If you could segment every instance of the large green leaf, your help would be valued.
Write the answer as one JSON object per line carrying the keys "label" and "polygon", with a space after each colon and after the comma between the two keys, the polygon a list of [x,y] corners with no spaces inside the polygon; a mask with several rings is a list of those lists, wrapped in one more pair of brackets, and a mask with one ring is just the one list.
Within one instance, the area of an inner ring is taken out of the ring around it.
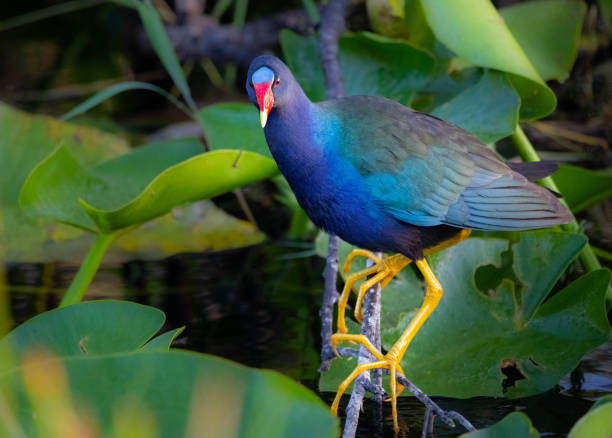
{"label": "large green leaf", "polygon": [[5,372],[21,361],[26,353],[35,349],[44,348],[47,352],[57,356],[66,357],[105,354],[132,351],[142,347],[161,327],[165,320],[163,312],[151,307],[129,302],[111,301],[92,301],[48,311],[29,320],[15,329],[6,337],[0,341],[0,351],[10,351],[13,356],[12,361],[0,361],[0,373]]}
{"label": "large green leaf", "polygon": [[529,418],[524,414],[520,412],[513,412],[505,417],[501,421],[490,427],[476,431],[467,433],[461,435],[460,438],[540,438],[540,434],[538,432],[533,426]]}
{"label": "large green leaf", "polygon": [[197,113],[197,117],[204,127],[207,143],[211,150],[226,149],[236,149],[252,151],[267,157],[272,158],[261,126],[258,112],[253,105],[242,103],[220,103],[205,107]]}
{"label": "large green leaf", "polygon": [[[0,417],[0,436],[13,436],[16,431],[33,438],[60,438],[84,423],[74,419],[88,419],[85,423],[96,432],[93,436],[137,436],[152,437],[203,436],[226,437],[335,437],[338,432],[337,420],[314,394],[302,386],[275,372],[255,370],[212,356],[177,350],[163,351],[176,331],[166,333],[140,348],[158,329],[163,322],[163,314],[156,309],[126,302],[103,301],[78,304],[43,314],[25,323],[5,338],[3,345],[15,346],[19,367],[0,374],[0,386],[5,404]],[[148,426],[144,435],[136,435],[143,423]],[[118,433],[127,427],[126,435]]]}
{"label": "large green leaf", "polygon": [[[434,61],[432,55],[401,40],[397,40],[366,32],[343,35],[339,42],[339,59],[344,81],[346,96],[363,94],[379,95],[408,104],[416,89],[424,85],[433,71]],[[301,37],[289,31],[282,31],[280,37],[284,56],[295,77],[311,100],[316,101],[325,100],[326,96],[323,75],[318,56],[318,45],[315,37]]]}
{"label": "large green leaf", "polygon": [[567,79],[576,57],[579,43],[582,24],[586,10],[585,3],[572,0],[538,0],[517,4],[499,11],[504,21],[532,64],[544,80],[556,79],[561,80]]}
{"label": "large green leaf", "polygon": [[86,169],[79,165],[65,148],[60,147],[36,168],[30,175],[21,192],[20,205],[29,212],[61,221],[92,231],[109,232],[145,222],[166,213],[176,206],[215,196],[230,190],[273,175],[278,170],[273,161],[258,154],[232,150],[220,150],[192,156],[195,149],[188,139],[185,148],[173,148],[172,143],[152,146],[105,163],[93,169]]}
{"label": "large green leaf", "polygon": [[[605,313],[604,297],[610,275],[606,270],[595,271],[582,277],[544,302],[556,280],[585,243],[585,238],[579,235],[540,231],[520,234],[517,242],[499,239],[471,238],[461,244],[430,257],[430,265],[446,291],[438,307],[419,332],[406,352],[402,366],[412,381],[429,394],[458,397],[487,396],[524,396],[544,391],[557,383],[561,377],[574,368],[585,353],[608,339],[609,327]],[[388,349],[397,339],[422,301],[423,285],[412,269],[404,269],[397,280],[392,281],[383,292],[381,321],[384,347]],[[333,390],[354,366],[354,362],[343,359],[334,361],[331,372],[321,378],[320,385],[323,390]],[[515,370],[525,378],[517,380],[507,379],[502,370]]]}
{"label": "large green leaf", "polygon": [[573,426],[568,435],[568,438],[609,438],[612,434],[612,395],[610,394],[603,397],[595,403],[587,413]]}
{"label": "large green leaf", "polygon": [[606,200],[612,196],[612,171],[608,171],[598,172],[571,165],[561,165],[558,171],[552,176],[555,182],[573,213],[577,213],[599,202]]}
{"label": "large green leaf", "polygon": [[432,114],[459,126],[475,135],[479,139],[486,143],[494,142],[513,133],[517,127],[520,102],[519,97],[503,73],[489,70],[482,77],[478,83],[464,91],[449,101],[434,109]]}
{"label": "large green leaf", "polygon": [[[107,134],[95,129],[63,122],[44,116],[26,114],[0,102],[0,219],[3,223],[3,244],[6,259],[16,261],[42,261],[61,256],[60,253],[50,254],[47,248],[49,242],[56,242],[77,237],[82,233],[61,224],[53,224],[24,215],[17,204],[19,192],[27,176],[35,166],[61,144],[71,152],[80,165],[89,167],[129,151],[129,145],[121,138]],[[66,253],[67,258],[73,257]]]}
{"label": "large green leaf", "polygon": [[555,95],[544,82],[508,28],[490,0],[455,0],[451,2],[440,0],[422,0],[426,18],[436,37],[445,45],[460,57],[478,66],[487,67],[507,72],[510,80],[521,98],[521,119],[531,119],[545,116],[554,110],[556,103]]}
{"label": "large green leaf", "polygon": [[[153,351],[86,357],[71,357],[52,363],[48,361],[31,364],[24,369],[0,375],[0,388],[18,400],[20,407],[11,406],[20,426],[28,437],[59,438],[59,434],[37,434],[35,430],[48,423],[43,403],[32,396],[32,380],[36,383],[48,373],[50,365],[65,370],[68,382],[67,388],[61,388],[66,392],[67,404],[79,416],[84,415],[98,423],[102,436],[111,436],[118,427],[117,413],[127,411],[132,427],[143,417],[153,423],[154,437],[171,438],[184,436],[221,437],[322,437],[334,438],[338,433],[337,419],[331,415],[327,406],[306,388],[275,372],[251,369],[213,356],[182,351],[159,352]],[[0,423],[0,432],[7,427]]]}

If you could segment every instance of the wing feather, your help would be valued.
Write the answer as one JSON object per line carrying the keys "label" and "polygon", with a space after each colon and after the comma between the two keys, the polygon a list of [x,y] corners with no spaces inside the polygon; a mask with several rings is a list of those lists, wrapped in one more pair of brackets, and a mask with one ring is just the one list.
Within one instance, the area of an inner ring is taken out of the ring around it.
{"label": "wing feather", "polygon": [[487,230],[515,230],[545,227],[569,222],[572,216],[550,191],[534,184],[500,160],[497,155],[470,134],[458,127],[431,116],[414,111],[394,102],[371,96],[354,96],[347,98],[318,104],[322,110],[333,112],[342,133],[342,140],[334,145],[339,155],[353,164],[363,177],[371,194],[379,205],[399,220],[420,226],[448,225]]}

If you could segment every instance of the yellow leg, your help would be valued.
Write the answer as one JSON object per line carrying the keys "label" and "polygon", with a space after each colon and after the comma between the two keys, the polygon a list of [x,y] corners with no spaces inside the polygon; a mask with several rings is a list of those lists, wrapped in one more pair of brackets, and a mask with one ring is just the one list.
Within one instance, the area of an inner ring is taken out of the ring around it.
{"label": "yellow leg", "polygon": [[[369,276],[374,275],[360,286],[355,311],[355,316],[360,322],[362,318],[362,304],[366,291],[379,281],[383,289],[395,275],[412,261],[400,254],[381,259],[371,252],[363,250],[354,250],[347,258],[343,271],[347,273],[353,260],[357,256],[365,256],[374,262],[374,266],[363,270],[349,276],[345,284],[338,306],[338,333],[332,335],[332,346],[335,352],[338,342],[345,340],[359,343],[370,351],[377,361],[358,365],[353,371],[340,385],[332,406],[332,412],[336,414],[341,397],[353,380],[363,372],[378,368],[390,370],[390,387],[394,430],[399,433],[399,427],[397,417],[397,397],[405,387],[396,383],[397,372],[405,375],[400,365],[401,360],[408,346],[418,331],[439,303],[443,293],[442,287],[433,273],[425,259],[414,262],[426,280],[427,288],[423,304],[408,326],[390,350],[384,355],[363,335],[347,334],[345,322],[345,310],[349,295],[356,282]],[[454,245],[466,239],[472,230],[462,230],[456,236],[436,246],[425,250],[424,254],[429,255]]]}
{"label": "yellow leg", "polygon": [[361,308],[364,296],[367,290],[380,281],[383,287],[404,267],[412,261],[400,254],[381,259],[371,252],[366,250],[356,249],[348,256],[344,266],[344,273],[348,272],[353,259],[357,256],[363,256],[368,258],[374,262],[373,266],[352,274],[347,277],[343,290],[338,302],[337,329],[338,333],[347,333],[345,318],[346,307],[350,293],[356,282],[361,280],[372,274],[377,274],[362,284],[359,290],[357,303],[355,311],[356,318],[360,321],[362,320]]}
{"label": "yellow leg", "polygon": [[373,354],[378,361],[359,365],[352,372],[340,385],[332,406],[332,412],[336,415],[339,402],[343,393],[353,380],[362,372],[377,368],[387,369],[390,373],[390,387],[394,428],[397,433],[399,429],[397,417],[397,397],[402,388],[398,391],[396,380],[397,371],[404,374],[399,364],[408,346],[418,331],[439,303],[443,293],[442,287],[431,270],[425,259],[414,262],[426,280],[427,288],[424,301],[419,310],[408,326],[390,350],[383,356],[364,335],[336,334],[332,336],[332,344],[335,350],[338,341],[347,340],[358,342],[363,345]]}
{"label": "yellow leg", "polygon": [[379,263],[381,271],[378,274],[364,282],[360,287],[355,307],[354,316],[361,323],[363,318],[362,309],[363,302],[366,292],[378,282],[380,281],[382,290],[404,267],[411,263],[411,260],[401,254],[397,254],[392,256],[385,258]]}

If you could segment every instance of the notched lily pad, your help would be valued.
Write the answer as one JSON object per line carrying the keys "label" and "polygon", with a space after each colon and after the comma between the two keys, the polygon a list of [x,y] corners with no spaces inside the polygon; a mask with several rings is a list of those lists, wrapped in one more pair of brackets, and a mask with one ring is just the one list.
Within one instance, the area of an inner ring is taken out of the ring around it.
{"label": "notched lily pad", "polygon": [[[25,436],[35,438],[59,438],[71,431],[77,436],[111,436],[134,436],[135,427],[147,437],[172,438],[180,436],[241,437],[311,437],[332,438],[338,436],[338,422],[325,404],[306,388],[275,372],[252,369],[214,356],[176,350],[165,351],[180,329],[168,332],[143,345],[158,329],[164,321],[164,314],[157,309],[128,302],[103,301],[83,303],[44,313],[18,327],[2,341],[0,352],[13,355],[15,369],[2,367],[0,375],[0,389],[4,402],[2,419],[7,421],[0,421],[0,436]],[[85,354],[79,345],[88,346]]]}
{"label": "notched lily pad", "polygon": [[[557,384],[561,377],[573,369],[584,354],[607,340],[610,331],[605,312],[604,298],[610,275],[607,270],[598,270],[583,276],[547,300],[549,292],[567,266],[576,256],[585,243],[585,236],[547,231],[522,232],[517,242],[500,239],[472,238],[429,258],[430,265],[444,288],[444,295],[438,307],[419,332],[406,352],[402,364],[410,379],[428,394],[456,397],[495,396],[521,397],[541,392]],[[388,350],[398,338],[422,302],[424,286],[411,269],[407,267],[382,293],[382,327],[383,347]],[[331,372],[332,378],[323,376],[320,382],[321,390],[333,390],[354,366],[354,361],[334,360]],[[475,279],[480,268],[487,266],[497,268],[481,275],[495,275],[501,277],[489,281],[493,286],[483,292]]]}

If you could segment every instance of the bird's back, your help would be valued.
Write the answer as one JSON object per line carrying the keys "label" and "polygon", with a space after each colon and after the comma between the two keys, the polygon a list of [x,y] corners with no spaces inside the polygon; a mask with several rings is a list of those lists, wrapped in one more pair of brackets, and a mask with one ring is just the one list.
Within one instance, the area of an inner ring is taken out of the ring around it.
{"label": "bird's back", "polygon": [[569,222],[573,217],[551,192],[533,183],[499,159],[497,155],[465,130],[432,116],[417,112],[387,99],[371,96],[353,96],[316,104],[319,114],[321,131],[319,141],[352,166],[360,174],[369,193],[378,205],[397,219],[418,226],[433,226],[444,224],[456,227],[490,230],[516,230],[538,228]]}

